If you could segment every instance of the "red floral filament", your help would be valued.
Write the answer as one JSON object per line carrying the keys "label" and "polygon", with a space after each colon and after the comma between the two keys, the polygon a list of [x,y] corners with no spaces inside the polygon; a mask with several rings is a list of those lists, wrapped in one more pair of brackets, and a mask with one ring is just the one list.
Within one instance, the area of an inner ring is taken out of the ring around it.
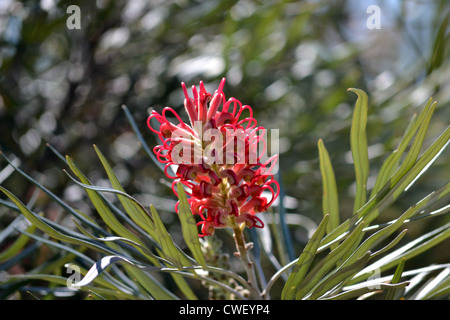
{"label": "red floral filament", "polygon": [[[206,91],[204,84],[200,81],[199,90],[192,85],[193,99],[189,96],[186,86],[182,82],[182,87],[185,98],[184,105],[189,118],[189,124],[185,123],[175,110],[169,107],[164,108],[161,114],[153,110],[147,121],[149,129],[157,134],[162,143],[153,149],[158,160],[165,165],[165,175],[173,180],[172,189],[176,194],[175,184],[181,182],[185,187],[192,213],[200,217],[201,236],[212,235],[217,228],[242,226],[263,228],[264,224],[255,214],[266,211],[278,196],[279,185],[271,173],[277,160],[277,154],[262,163],[262,157],[266,147],[264,139],[265,128],[257,125],[251,107],[234,98],[226,99],[223,90],[226,81],[223,77],[217,90],[212,94]],[[168,167],[176,168],[174,177],[168,174]],[[178,123],[169,122],[168,113],[172,114]],[[157,128],[152,127],[152,120],[159,124]],[[249,116],[243,118],[243,111]]]}

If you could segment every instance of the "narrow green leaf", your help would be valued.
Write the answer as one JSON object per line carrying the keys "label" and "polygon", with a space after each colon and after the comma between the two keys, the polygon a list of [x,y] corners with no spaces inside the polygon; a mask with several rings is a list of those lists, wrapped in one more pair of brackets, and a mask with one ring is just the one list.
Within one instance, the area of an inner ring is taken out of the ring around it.
{"label": "narrow green leaf", "polygon": [[431,118],[434,112],[436,106],[436,102],[434,102],[427,111],[417,133],[416,137],[413,142],[410,149],[400,167],[394,175],[391,180],[392,185],[396,184],[405,173],[413,166],[417,159],[420,153]]}
{"label": "narrow green leaf", "polygon": [[[40,266],[40,272],[44,273],[48,272],[49,273],[55,270],[60,270],[63,265],[71,261],[76,257],[89,264],[95,264],[95,261],[83,253],[86,249],[86,247],[81,247],[73,248],[67,245],[68,241],[64,241],[60,243],[55,241],[50,240],[42,237],[24,232],[28,236],[33,239],[47,245],[69,253],[65,255],[63,259],[58,260],[47,263],[47,262]],[[130,293],[133,291],[131,287],[126,285],[121,282],[117,280],[111,275],[107,273],[103,274],[104,279],[101,277],[96,277],[94,281],[99,284],[106,287],[124,292]],[[103,250],[106,254],[113,255],[117,255],[117,250],[109,249],[109,251]],[[114,270],[114,273],[117,274],[117,270]]]}
{"label": "narrow green leaf", "polygon": [[408,190],[433,163],[450,142],[450,125],[422,155],[417,161],[399,181],[391,191],[391,193],[394,199],[398,198],[402,192]]}
{"label": "narrow green leaf", "polygon": [[152,279],[149,274],[144,274],[142,270],[138,270],[144,267],[142,266],[136,265],[126,258],[121,256],[106,256],[101,259],[95,263],[81,281],[73,285],[75,287],[82,287],[90,283],[103,272],[111,265],[119,262],[124,264],[124,268],[133,275],[140,285],[144,286],[149,293],[153,295],[157,299],[162,299],[166,300],[171,299],[176,299],[176,297],[165,288],[159,284],[156,280]]}
{"label": "narrow green leaf", "polygon": [[[118,278],[128,285],[150,298],[161,300],[168,300],[177,299],[177,297],[167,288],[152,276],[151,272],[159,272],[165,269],[158,266],[149,266],[138,261],[134,262],[129,257],[123,257],[135,264],[122,263],[123,268],[125,269],[125,273],[123,273],[117,268],[112,267]],[[118,249],[118,246],[115,242],[110,243],[113,248]]]}
{"label": "narrow green leaf", "polygon": [[[119,190],[108,188],[89,185],[77,181],[72,177],[68,174],[69,177],[76,183],[82,187],[87,190],[92,190],[98,192],[106,192],[115,194],[120,195],[134,203],[137,204],[137,208],[143,206],[135,199],[131,196]],[[127,238],[127,242],[134,243],[135,248],[137,244],[139,251],[146,255],[155,265],[159,264],[153,259],[153,255],[149,253],[147,249],[139,243],[135,243],[135,242]],[[179,248],[174,244],[178,251],[180,258],[183,262],[183,265],[193,265],[188,261],[193,258],[188,256]],[[159,240],[160,235],[157,234],[156,229],[152,232],[155,234],[153,238],[149,239],[154,243],[156,247],[160,246],[161,244]],[[84,233],[83,228],[79,225],[79,229]],[[145,231],[139,230],[139,227],[135,226],[138,230],[136,231]],[[160,252],[159,248],[155,249]],[[128,222],[132,224],[132,220]],[[165,254],[161,253],[161,257]],[[164,233],[168,235],[167,231]],[[153,219],[150,215],[149,218]],[[118,237],[124,239],[126,238],[120,237]],[[162,259],[160,256],[158,259]],[[107,238],[112,238],[111,236]],[[154,224],[154,222],[151,223]]]}
{"label": "narrow green leaf", "polygon": [[[318,144],[320,165],[320,169],[322,177],[322,181],[323,191],[322,200],[323,214],[325,215],[329,214],[330,217],[329,222],[327,225],[327,233],[329,233],[337,227],[338,227],[340,222],[339,215],[339,208],[338,195],[334,171],[330,160],[328,152],[325,147],[322,139],[319,139]],[[333,250],[335,247],[332,246]]]}
{"label": "narrow green leaf", "polygon": [[300,284],[304,278],[315,256],[316,252],[321,240],[325,233],[329,219],[329,215],[325,215],[322,220],[318,227],[309,241],[303,250],[295,266],[283,288],[281,296],[281,300],[292,300]]}
{"label": "narrow green leaf", "polygon": [[403,192],[407,191],[424,172],[428,169],[450,142],[450,125],[420,157],[410,170],[393,186],[389,180],[384,187],[361,208],[356,214],[339,225],[332,233],[325,236],[322,242],[322,247],[325,247],[335,239],[342,236],[350,227],[362,219],[363,219],[368,223],[377,217],[380,212],[396,201]]}
{"label": "narrow green leaf", "polygon": [[197,225],[194,217],[190,209],[186,194],[181,183],[177,183],[177,190],[179,199],[178,214],[180,221],[182,229],[183,237],[194,258],[201,266],[206,267],[206,261],[201,249],[201,245],[199,239]]}
{"label": "narrow green leaf", "polygon": [[158,265],[157,259],[161,259],[167,262],[169,262],[160,257],[155,255],[149,250],[145,247],[129,239],[121,237],[116,236],[104,237],[99,238],[91,234],[78,223],[77,221],[73,220],[74,223],[79,230],[85,235],[91,238],[99,241],[108,242],[121,242],[129,244],[136,248],[141,252],[143,252],[148,259],[155,265]]}
{"label": "narrow green leaf", "polygon": [[[107,187],[91,186],[93,185],[83,183],[77,180],[73,177],[65,170],[63,170],[66,174],[72,181],[86,190],[91,190],[98,193],[104,192],[114,194],[121,197],[128,199],[131,203],[135,204],[136,208],[140,208],[144,212],[147,214],[145,208],[134,198],[125,192],[111,188]],[[152,243],[156,245],[157,243],[155,239],[147,234],[145,230],[144,230],[125,214],[116,207],[111,203],[107,201],[100,197],[100,200],[104,200],[110,209],[116,214],[123,219],[126,224],[135,229],[135,231],[148,239]],[[156,231],[153,230],[151,233],[157,238]]]}
{"label": "narrow green leaf", "polygon": [[317,263],[313,269],[307,275],[301,285],[296,295],[296,299],[301,299],[309,293],[333,266],[357,244],[361,240],[361,236],[363,232],[364,222],[360,222],[355,228],[336,249],[332,250],[330,253]]}
{"label": "narrow green leaf", "polygon": [[105,234],[105,230],[104,230],[93,222],[91,219],[88,219],[78,211],[69,206],[66,202],[52,192],[47,188],[34,179],[32,177],[16,166],[14,164],[11,160],[8,159],[5,154],[0,151],[0,155],[20,174],[33,184],[40,189],[51,198],[65,210],[78,219],[89,226],[94,230],[95,230],[100,234]]}
{"label": "narrow green leaf", "polygon": [[398,218],[395,222],[388,226],[380,230],[373,234],[369,237],[355,250],[351,256],[344,264],[352,263],[366,252],[373,249],[376,245],[389,236],[399,228],[403,223],[406,219],[410,218],[413,214],[419,210],[425,205],[425,201],[423,201],[420,206],[416,205],[408,210]]}
{"label": "narrow green leaf", "polygon": [[450,17],[450,14],[447,13],[440,26],[435,39],[433,49],[428,68],[427,69],[427,73],[430,74],[433,70],[438,69],[442,65],[445,60],[446,55],[445,51],[448,44],[448,29]]}
{"label": "narrow green leaf", "polygon": [[175,282],[180,289],[182,293],[186,296],[187,299],[192,300],[198,300],[198,298],[191,287],[186,281],[182,275],[173,272],[171,273],[170,273]]}
{"label": "narrow green leaf", "polygon": [[[139,294],[138,290],[133,290],[133,288],[121,282],[114,277],[112,272],[111,274],[106,272],[93,279],[92,286],[98,288],[105,288],[119,292],[121,292],[127,295],[138,298],[142,298],[145,296]],[[75,270],[80,272],[80,275],[87,275],[88,270],[83,267],[73,263],[69,262],[62,265],[68,273]],[[77,289],[83,289],[92,285],[88,285]],[[95,264],[95,261],[91,261],[90,263]],[[69,260],[74,261],[75,257]],[[116,273],[117,269],[113,272]],[[61,270],[61,267],[57,268]]]}
{"label": "narrow green leaf", "polygon": [[401,282],[403,283],[393,284],[380,283],[372,284],[369,286],[358,288],[359,289],[348,290],[338,294],[326,297],[320,299],[327,300],[348,300],[356,298],[371,292],[387,289],[396,289],[405,288],[410,282]]}
{"label": "narrow green leaf", "polygon": [[[91,292],[95,292],[103,295],[112,297],[116,299],[129,299],[131,300],[142,299],[142,297],[134,295],[114,289],[105,288],[97,286],[92,286],[88,285],[81,288],[80,289],[84,291]],[[65,286],[67,285],[67,278],[61,276],[42,274],[25,274],[23,275],[9,275],[7,279],[16,280],[21,280],[28,279],[48,281],[48,282]]]}
{"label": "narrow green leaf", "polygon": [[[0,252],[0,263],[1,263],[13,257],[19,253],[27,244],[29,240],[28,236],[24,234],[20,234],[16,240],[8,247],[4,250],[5,251]],[[36,226],[32,224],[26,230],[26,232],[31,233],[35,232]]]}
{"label": "narrow green leaf", "polygon": [[366,135],[366,130],[368,107],[368,99],[367,95],[364,91],[357,89],[351,88],[347,90],[358,95],[353,116],[350,136],[351,148],[353,158],[356,182],[356,192],[353,212],[355,213],[366,203],[366,190],[369,173],[368,147]]}
{"label": "narrow green leaf", "polygon": [[0,190],[12,201],[16,204],[20,211],[30,222],[53,238],[70,243],[78,245],[86,246],[96,250],[104,251],[104,248],[88,241],[63,234],[52,227],[43,221],[39,216],[32,212],[16,197],[9,191],[1,186],[0,185]]}
{"label": "narrow green leaf", "polygon": [[430,107],[432,106],[433,100],[430,98],[427,102],[426,106],[422,110],[418,117],[415,114],[412,120],[405,131],[404,135],[401,141],[398,146],[385,161],[382,166],[378,174],[373,188],[370,197],[371,198],[377,193],[381,190],[381,188],[385,185],[395,172],[402,156],[405,151],[409,145],[411,140],[416,134],[418,129],[422,123],[424,119],[429,112]]}
{"label": "narrow green leaf", "polygon": [[314,300],[318,299],[318,298],[337,285],[341,282],[352,276],[362,269],[366,265],[370,258],[370,251],[369,251],[356,261],[352,264],[343,268],[341,268],[330,276],[323,280],[317,287],[311,295],[309,299]]}
{"label": "narrow green leaf", "polygon": [[[273,256],[272,260],[275,264],[279,264],[284,265],[288,263],[288,255],[284,248],[285,248],[285,242],[283,241],[284,237],[282,233],[283,233],[279,220],[272,208],[269,208],[268,214],[270,212],[272,220],[277,222],[275,223],[270,223],[270,230],[265,230],[268,234],[264,240],[263,245],[273,241],[273,248],[276,248],[280,253],[278,257]],[[268,256],[272,256],[274,250],[268,251]],[[259,229],[260,233],[264,232],[265,228]]]}
{"label": "narrow green leaf", "polygon": [[[156,237],[155,229],[147,211],[140,206],[138,206],[136,202],[132,201],[128,198],[120,195],[118,195],[118,199],[122,204],[125,210],[133,221],[142,228],[149,234],[154,238]],[[95,144],[94,148],[103,166],[114,189],[116,189],[125,193],[126,192],[111,167],[107,160]]]}
{"label": "narrow green leaf", "polygon": [[446,286],[439,288],[439,290],[433,290],[431,293],[424,298],[430,300],[432,299],[435,299],[443,297],[448,297],[448,296],[450,293],[450,278],[448,278],[446,282]]}
{"label": "narrow green leaf", "polygon": [[[142,245],[143,245],[140,239],[129,230],[121,224],[106,205],[97,192],[89,189],[85,188],[85,190],[103,221],[115,232],[120,236],[134,241]],[[67,155],[66,159],[69,166],[74,173],[80,180],[83,183],[87,185],[92,185],[89,181],[85,176],[76,166],[71,159]]]}
{"label": "narrow green leaf", "polygon": [[373,253],[371,257],[375,257],[376,256],[384,253],[390,250],[391,249],[400,242],[400,241],[406,234],[408,230],[406,229],[403,230],[403,231],[398,234],[395,238],[384,247],[381,249]]}
{"label": "narrow green leaf", "polygon": [[148,292],[151,296],[157,300],[176,300],[179,298],[171,292],[164,286],[157,281],[151,274],[133,266],[124,263],[124,267],[132,279],[134,280]]}
{"label": "narrow green leaf", "polygon": [[[406,260],[404,257],[402,260],[401,258],[399,265],[398,265],[391,281],[391,284],[396,284],[400,282],[404,268]],[[398,292],[399,292],[398,289],[391,288],[386,291],[385,300],[394,300]]]}
{"label": "narrow green leaf", "polygon": [[134,266],[132,262],[125,258],[120,256],[106,256],[101,259],[95,263],[81,281],[80,281],[72,286],[77,287],[81,287],[89,284],[112,264],[114,263],[121,262],[127,263]]}
{"label": "narrow green leaf", "polygon": [[[280,253],[285,251],[285,254],[280,255],[280,260],[284,260],[286,256],[288,258],[284,265],[289,261],[291,261],[295,258],[291,235],[288,226],[286,222],[286,209],[284,205],[285,194],[283,181],[282,174],[282,170],[278,170],[276,180],[278,181],[279,189],[278,203],[279,221],[280,228],[282,236],[280,240],[283,240],[284,245],[284,249]],[[265,251],[270,255],[269,251],[264,246]],[[261,231],[264,230],[269,231],[263,228],[257,230]],[[256,233],[257,232],[254,228],[252,232]],[[258,241],[252,241],[256,244]],[[255,261],[259,261],[259,259],[255,259]]]}
{"label": "narrow green leaf", "polygon": [[[436,214],[446,213],[450,208],[447,206],[444,207],[425,214],[422,213],[425,212],[426,208],[439,201],[443,198],[450,194],[450,181],[437,190],[432,192],[422,199],[417,203],[412,206],[403,214],[399,218],[384,224],[382,226],[395,227],[391,225],[396,225],[398,229],[399,226],[405,222],[420,219],[424,217],[433,216],[433,213]],[[374,225],[365,230],[378,229],[380,225]]]}
{"label": "narrow green leaf", "polygon": [[435,278],[430,281],[423,287],[420,290],[415,297],[415,299],[419,300],[434,299],[444,295],[450,293],[450,267],[447,267],[438,274]]}
{"label": "narrow green leaf", "polygon": [[382,272],[396,266],[404,258],[408,260],[428,250],[434,246],[450,238],[450,223],[431,231],[408,243],[402,247],[384,257],[368,266],[358,274],[351,280],[350,284],[356,283],[370,276],[373,270],[379,270]]}
{"label": "narrow green leaf", "polygon": [[151,205],[150,208],[153,220],[155,224],[156,231],[164,256],[176,266],[179,268],[182,268],[183,264],[181,261],[181,256],[178,250],[173,242],[172,238],[166,229],[159,215],[153,205]]}

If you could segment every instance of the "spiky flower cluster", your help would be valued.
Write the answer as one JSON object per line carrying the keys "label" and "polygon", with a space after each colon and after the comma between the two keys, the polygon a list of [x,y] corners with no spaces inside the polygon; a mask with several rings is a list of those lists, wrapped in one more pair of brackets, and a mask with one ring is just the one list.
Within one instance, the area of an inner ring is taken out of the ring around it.
{"label": "spiky flower cluster", "polygon": [[[179,181],[185,185],[192,213],[202,218],[198,224],[201,228],[200,236],[212,235],[216,228],[256,227],[261,228],[265,225],[255,214],[267,210],[278,196],[278,184],[272,172],[277,160],[277,154],[262,162],[266,152],[264,136],[266,132],[264,127],[258,126],[250,106],[242,105],[240,101],[234,98],[226,99],[222,90],[226,79],[222,79],[218,88],[213,94],[207,92],[202,81],[198,89],[192,85],[193,98],[190,98],[184,82],[182,86],[185,98],[184,105],[190,121],[190,125],[186,124],[172,108],[167,107],[162,110],[161,114],[153,110],[147,121],[149,129],[159,136],[162,144],[155,147],[154,151],[159,161],[165,164],[165,172],[168,177],[174,180],[172,186],[175,193],[175,184]],[[169,121],[170,113],[175,122]],[[243,112],[250,113],[245,118]],[[171,174],[168,170],[174,170],[175,174]],[[275,184],[276,188],[271,187]]]}

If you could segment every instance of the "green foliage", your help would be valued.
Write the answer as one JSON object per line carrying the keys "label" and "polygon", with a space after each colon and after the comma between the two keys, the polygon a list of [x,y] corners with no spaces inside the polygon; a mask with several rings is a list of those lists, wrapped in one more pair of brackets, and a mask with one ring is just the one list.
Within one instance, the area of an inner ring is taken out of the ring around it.
{"label": "green foliage", "polygon": [[319,246],[320,242],[324,235],[329,219],[329,215],[327,214],[319,225],[317,229],[305,247],[289,277],[283,289],[281,297],[283,299],[293,299],[295,294],[303,280],[315,256],[317,250]]}
{"label": "green foliage", "polygon": [[351,129],[350,138],[352,155],[355,169],[356,189],[357,187],[353,212],[355,213],[363,206],[366,201],[367,185],[367,181],[369,173],[368,145],[366,135],[366,131],[368,108],[368,98],[366,93],[361,90],[355,89],[348,89],[357,94],[358,98],[356,102]]}
{"label": "green foliage", "polygon": [[187,200],[186,195],[183,188],[181,184],[178,184],[177,187],[178,195],[180,203],[179,204],[179,215],[182,228],[183,237],[188,247],[191,251],[194,257],[202,267],[206,266],[205,258],[201,250],[201,247],[198,236],[198,232],[196,222],[190,209]]}
{"label": "green foliage", "polygon": [[[450,237],[450,224],[445,224],[395,249],[406,234],[405,223],[448,212],[448,205],[434,212],[423,213],[432,205],[447,197],[450,192],[450,182],[412,206],[395,220],[381,225],[371,224],[425,172],[450,141],[449,128],[419,156],[435,105],[430,99],[423,111],[408,128],[399,146],[386,160],[380,171],[378,191],[367,199],[366,174],[356,179],[355,214],[340,224],[338,192],[330,158],[322,140],[317,144],[323,183],[323,219],[297,259],[281,267],[271,278],[261,293],[235,271],[208,264],[201,247],[207,243],[200,241],[194,216],[190,210],[182,184],[177,185],[179,201],[178,214],[184,242],[185,251],[174,240],[155,207],[150,204],[150,212],[123,188],[112,168],[97,146],[93,146],[110,182],[111,187],[94,186],[69,157],[61,157],[79,180],[66,173],[72,181],[83,188],[104,225],[100,225],[76,209],[66,210],[72,217],[78,232],[54,222],[34,212],[2,185],[0,189],[10,201],[2,201],[3,205],[22,214],[32,225],[21,230],[22,234],[11,247],[1,254],[2,261],[16,260],[31,238],[61,251],[68,252],[91,267],[83,270],[84,278],[72,286],[104,299],[176,299],[181,298],[198,299],[189,281],[194,279],[212,288],[219,287],[237,298],[244,299],[249,296],[269,298],[274,284],[284,273],[291,271],[280,292],[280,299],[349,299],[386,291],[385,299],[442,297],[448,294],[448,274],[443,271],[429,284],[406,294],[411,281],[402,281],[407,273],[425,276],[420,270],[405,270],[408,260],[430,249]],[[351,89],[359,94],[353,119],[351,139],[356,177],[368,167],[366,154],[367,144],[364,132],[368,100],[363,90]],[[39,279],[61,286],[68,280],[60,275],[45,273],[42,265],[35,270],[23,275],[9,275],[6,285]],[[3,158],[22,175],[58,203],[62,201],[42,185],[17,168],[3,153]],[[381,277],[372,277],[373,272],[385,272],[394,266],[398,266],[388,283]],[[155,272],[171,275],[175,288],[169,288],[155,276]],[[238,285],[233,287],[211,276],[218,273],[235,280]],[[84,254],[87,249],[97,251],[101,256],[96,262]],[[114,195],[122,206],[120,210],[106,195]],[[68,262],[61,258],[56,263],[61,267]],[[434,266],[446,270],[448,264]],[[63,209],[71,208],[68,204],[64,204]],[[36,234],[36,228],[44,233]],[[60,286],[59,292],[67,290]],[[253,260],[257,266],[261,262]]]}
{"label": "green foliage", "polygon": [[[446,0],[419,3],[415,1],[381,2],[382,29],[369,31],[365,26],[366,8],[355,1],[330,2],[230,1],[141,2],[137,1],[80,1],[82,30],[66,29],[68,1],[11,1],[2,7],[0,38],[0,219],[0,299],[56,299],[60,298],[125,299],[205,299],[212,292],[225,292],[229,298],[247,298],[255,293],[240,269],[236,267],[232,237],[223,231],[217,234],[223,241],[219,257],[229,257],[229,262],[216,265],[201,254],[207,243],[196,236],[191,214],[181,191],[178,216],[174,211],[176,199],[152,151],[156,141],[144,125],[148,109],[167,105],[182,111],[181,81],[191,84],[201,80],[212,87],[224,76],[228,77],[225,92],[252,106],[256,120],[267,128],[280,129],[280,200],[272,211],[261,215],[267,227],[246,234],[263,298],[344,299],[368,298],[443,299],[449,298],[448,201],[448,141],[450,53],[448,4]],[[78,290],[67,289],[68,265],[78,266],[83,276],[104,260],[104,269]],[[314,277],[311,270],[320,271],[322,277]]]}

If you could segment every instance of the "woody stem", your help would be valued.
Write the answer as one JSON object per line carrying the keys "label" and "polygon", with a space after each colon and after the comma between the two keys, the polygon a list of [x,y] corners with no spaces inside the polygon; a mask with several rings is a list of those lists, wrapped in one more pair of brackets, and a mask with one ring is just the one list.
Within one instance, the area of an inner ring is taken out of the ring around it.
{"label": "woody stem", "polygon": [[233,235],[236,243],[236,247],[238,251],[237,255],[240,259],[243,265],[247,275],[248,284],[253,288],[252,296],[256,299],[260,299],[261,297],[257,284],[256,276],[255,271],[248,252],[251,248],[251,245],[246,243],[243,232],[243,228],[236,226],[233,230],[234,234]]}

